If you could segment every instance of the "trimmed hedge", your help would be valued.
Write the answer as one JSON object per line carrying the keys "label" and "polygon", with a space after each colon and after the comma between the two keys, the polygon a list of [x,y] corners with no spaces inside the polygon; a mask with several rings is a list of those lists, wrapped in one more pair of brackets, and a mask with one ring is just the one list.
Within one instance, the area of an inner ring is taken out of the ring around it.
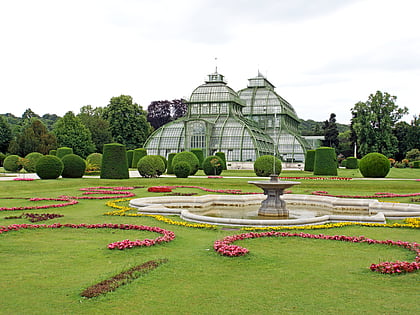
{"label": "trimmed hedge", "polygon": [[167,163],[168,163],[165,157],[160,155],[158,155],[162,160],[164,162],[165,168],[165,172],[167,168]]}
{"label": "trimmed hedge", "polygon": [[223,152],[216,152],[215,155],[222,159],[223,163],[223,170],[227,170],[227,166],[225,153]]}
{"label": "trimmed hedge", "polygon": [[387,157],[379,153],[374,152],[366,155],[360,160],[359,165],[359,169],[361,173],[364,177],[381,178],[386,177],[390,170],[391,164]]}
{"label": "trimmed hedge", "polygon": [[85,172],[86,168],[86,163],[84,159],[79,156],[75,154],[66,154],[62,159],[63,164],[64,166],[62,174],[63,179],[64,178],[82,178]]}
{"label": "trimmed hedge", "polygon": [[[186,151],[182,151],[184,152],[177,153],[173,159],[172,162],[174,166],[179,163],[179,162],[184,161],[190,164],[190,168],[191,168],[189,176],[190,175],[195,175],[199,168],[199,161],[195,154],[191,152]],[[174,174],[175,172],[175,168],[174,170]]]}
{"label": "trimmed hedge", "polygon": [[204,160],[204,155],[203,150],[198,148],[193,148],[195,149],[191,149],[191,152],[195,154],[199,161],[199,169],[202,169],[202,165]]}
{"label": "trimmed hedge", "polygon": [[177,178],[186,178],[190,175],[191,171],[191,164],[186,161],[178,161],[173,167],[174,174],[175,174]]}
{"label": "trimmed hedge", "polygon": [[3,166],[6,171],[15,172],[21,171],[22,167],[20,160],[20,157],[17,155],[10,155],[6,157],[3,162]]}
{"label": "trimmed hedge", "polygon": [[337,159],[335,149],[330,147],[320,147],[315,150],[314,168],[313,175],[326,175],[337,176]]}
{"label": "trimmed hedge", "polygon": [[203,161],[202,168],[203,170],[206,175],[219,175],[222,173],[224,164],[221,158],[215,155],[211,155],[213,156],[209,156]]}
{"label": "trimmed hedge", "polygon": [[346,166],[345,164],[346,169],[358,169],[358,159],[355,157],[348,157],[346,160]]}
{"label": "trimmed hedge", "polygon": [[103,145],[103,153],[101,167],[101,171],[100,178],[105,179],[128,179],[129,177],[128,165],[127,160],[126,149],[125,145],[117,143],[111,143]]}
{"label": "trimmed hedge", "polygon": [[420,160],[416,161],[414,161],[412,165],[413,165],[413,168],[420,168]]}
{"label": "trimmed hedge", "polygon": [[56,156],[61,159],[66,155],[69,154],[73,154],[73,149],[68,147],[62,147],[58,148],[56,152]]}
{"label": "trimmed hedge", "polygon": [[128,150],[126,151],[127,157],[127,162],[129,166],[130,167],[131,167],[133,163],[132,164],[133,160],[134,150]]}
{"label": "trimmed hedge", "polygon": [[34,152],[30,153],[25,156],[25,160],[23,163],[23,167],[26,171],[30,173],[34,173],[36,171],[35,167],[37,162],[40,158],[44,156],[44,155],[38,152]]}
{"label": "trimmed hedge", "polygon": [[168,161],[167,166],[167,172],[165,173],[170,174],[174,174],[173,169],[173,162],[172,164],[173,159],[176,154],[177,153],[169,153],[167,163]]}
{"label": "trimmed hedge", "polygon": [[258,157],[254,163],[254,171],[256,175],[261,177],[265,177],[269,176],[273,174],[279,175],[281,173],[282,169],[282,165],[281,160],[276,157],[272,155],[265,155]]}
{"label": "trimmed hedge", "polygon": [[306,153],[305,160],[304,171],[308,171],[313,172],[314,168],[315,154],[315,150],[307,150]]}
{"label": "trimmed hedge", "polygon": [[5,154],[0,152],[0,166],[4,165],[3,164],[3,162],[6,157],[6,155]]}
{"label": "trimmed hedge", "polygon": [[147,150],[144,148],[136,148],[133,153],[133,157],[131,167],[133,168],[137,168],[138,161],[143,157],[147,155]]}
{"label": "trimmed hedge", "polygon": [[138,161],[138,163],[137,168],[139,173],[142,177],[151,178],[158,177],[164,173],[165,171],[165,164],[161,156],[157,155],[147,155],[143,157]]}
{"label": "trimmed hedge", "polygon": [[56,155],[57,154],[57,150],[55,149],[51,149],[53,150],[49,150],[49,155]]}
{"label": "trimmed hedge", "polygon": [[61,175],[63,171],[64,165],[61,159],[56,156],[52,155],[46,155],[41,158],[40,158],[36,164],[36,172],[38,176],[42,179],[57,179]]}

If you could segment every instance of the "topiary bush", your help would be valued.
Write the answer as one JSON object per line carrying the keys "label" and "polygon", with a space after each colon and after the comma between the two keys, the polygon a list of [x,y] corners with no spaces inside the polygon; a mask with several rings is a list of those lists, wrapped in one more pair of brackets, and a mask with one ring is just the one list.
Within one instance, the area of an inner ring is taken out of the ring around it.
{"label": "topiary bush", "polygon": [[137,168],[138,161],[143,157],[147,155],[147,150],[143,148],[136,148],[133,153],[133,157],[131,167],[133,168]]}
{"label": "topiary bush", "polygon": [[175,174],[177,178],[186,178],[190,175],[191,171],[191,164],[186,161],[180,161],[176,163],[175,163],[173,167],[174,174]]}
{"label": "topiary bush", "polygon": [[62,177],[65,178],[82,178],[85,172],[86,168],[86,163],[84,159],[79,156],[75,154],[66,154],[62,159],[63,164],[64,168],[63,167]]}
{"label": "topiary bush", "polygon": [[202,164],[204,160],[204,155],[203,150],[198,148],[193,148],[195,149],[191,149],[191,152],[195,154],[199,161],[199,169],[202,169]]}
{"label": "topiary bush", "polygon": [[62,160],[56,156],[50,155],[46,155],[41,158],[38,161],[35,166],[37,175],[42,179],[57,179],[62,174],[64,166]]}
{"label": "topiary bush", "polygon": [[313,175],[326,175],[337,176],[337,159],[335,149],[330,147],[320,147],[315,150],[314,168]]}
{"label": "topiary bush", "polygon": [[420,160],[416,161],[415,160],[412,164],[412,167],[415,168],[420,168]]}
{"label": "topiary bush", "polygon": [[158,177],[164,173],[165,171],[165,164],[161,156],[157,155],[147,155],[143,157],[138,161],[138,163],[137,168],[139,173],[142,177],[151,178]]}
{"label": "topiary bush", "polygon": [[129,179],[129,174],[127,160],[126,149],[125,145],[117,143],[112,143],[108,144],[105,144],[103,148],[103,153],[101,167],[101,171],[100,178],[105,179]]}
{"label": "topiary bush", "polygon": [[342,160],[340,165],[343,167],[346,167],[347,161],[345,158],[344,160]]}
{"label": "topiary bush", "polygon": [[51,155],[56,155],[57,151],[56,149],[52,149],[51,151],[50,149],[48,154]]}
{"label": "topiary bush", "polygon": [[127,162],[129,166],[130,167],[131,167],[133,163],[132,164],[133,160],[134,150],[128,150],[126,151],[127,157]]}
{"label": "topiary bush", "polygon": [[[190,164],[190,168],[191,168],[189,176],[190,175],[195,175],[199,168],[199,161],[195,154],[191,152],[186,151],[182,151],[184,152],[177,153],[174,158],[173,157],[172,163],[174,166],[179,163],[179,162],[184,161]],[[174,168],[174,172],[176,176],[175,170]]]}
{"label": "topiary bush", "polygon": [[177,153],[169,153],[167,163],[167,174],[174,174],[173,169],[173,162],[172,164],[173,158],[176,154]]}
{"label": "topiary bush", "polygon": [[203,161],[202,168],[203,170],[206,175],[219,175],[222,173],[223,169],[223,162],[221,158],[215,155],[211,156],[209,156]]}
{"label": "topiary bush", "polygon": [[3,166],[3,162],[6,157],[6,155],[5,154],[0,152],[0,166]]}
{"label": "topiary bush", "polygon": [[313,172],[314,168],[315,154],[315,150],[308,150],[306,151],[305,160],[304,171],[306,171]]}
{"label": "topiary bush", "polygon": [[223,170],[227,170],[227,166],[225,153],[223,152],[216,152],[215,155],[222,159],[223,163]]}
{"label": "topiary bush", "polygon": [[10,155],[6,157],[3,162],[3,168],[7,171],[13,172],[17,172],[21,170],[22,169],[22,165],[20,161],[22,159],[17,155]]}
{"label": "topiary bush", "polygon": [[68,147],[61,147],[59,148],[58,148],[56,152],[56,156],[61,159],[62,158],[66,155],[69,154],[73,154],[73,149]]}
{"label": "topiary bush", "polygon": [[385,177],[389,172],[391,167],[390,162],[387,157],[379,153],[373,152],[375,153],[370,153],[364,156],[359,162],[359,169],[361,173],[364,177],[381,178]]}
{"label": "topiary bush", "polygon": [[168,161],[167,163],[167,161],[165,157],[160,155],[158,155],[162,160],[164,162],[165,168],[165,172],[166,170]]}
{"label": "topiary bush", "polygon": [[282,165],[281,160],[272,155],[264,155],[259,157],[258,157],[254,163],[254,171],[256,175],[261,177],[265,177],[269,176],[273,174],[279,175],[280,174],[282,169]]}
{"label": "topiary bush", "polygon": [[358,167],[358,159],[355,157],[348,157],[346,160],[346,166],[345,164],[346,169],[357,169]]}
{"label": "topiary bush", "polygon": [[26,171],[30,173],[34,173],[36,171],[35,167],[37,162],[40,158],[44,156],[44,155],[38,152],[34,152],[27,154],[24,159],[23,166]]}

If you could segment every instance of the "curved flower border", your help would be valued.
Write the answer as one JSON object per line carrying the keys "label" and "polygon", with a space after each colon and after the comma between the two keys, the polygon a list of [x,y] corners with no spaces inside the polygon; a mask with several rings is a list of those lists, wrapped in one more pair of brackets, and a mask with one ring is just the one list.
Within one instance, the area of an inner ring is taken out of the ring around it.
{"label": "curved flower border", "polygon": [[0,198],[3,199],[28,199],[31,201],[68,201],[65,203],[48,205],[38,206],[33,206],[13,207],[0,207],[0,211],[7,211],[28,210],[43,209],[54,208],[63,207],[73,205],[78,203],[78,201],[65,196],[61,196],[58,198]]}
{"label": "curved flower border", "polygon": [[420,193],[400,194],[391,193],[387,192],[378,192],[373,195],[362,196],[360,195],[336,195],[330,194],[326,191],[315,191],[311,193],[312,195],[325,196],[331,197],[346,198],[361,198],[365,199],[376,198],[386,198],[405,197],[409,197],[420,196]]}
{"label": "curved flower border", "polygon": [[[76,196],[59,196],[71,199],[114,199],[119,198],[132,197],[136,195],[132,192],[126,190],[132,190],[138,188],[143,188],[143,186],[123,187],[98,186],[99,187],[95,187],[81,188],[78,190],[85,191],[81,194],[85,195],[80,197]],[[88,195],[93,195],[96,194],[100,194],[111,195],[109,196],[85,196]]]}
{"label": "curved flower border", "polygon": [[119,241],[108,244],[108,249],[119,249],[121,250],[136,247],[149,247],[158,244],[172,241],[175,237],[175,233],[171,231],[163,229],[159,227],[154,227],[141,225],[123,224],[113,224],[109,223],[97,224],[64,224],[56,223],[51,225],[41,224],[15,224],[7,226],[0,226],[0,234],[12,231],[17,231],[21,229],[30,229],[45,228],[49,229],[58,228],[73,228],[77,229],[82,228],[93,229],[106,228],[111,229],[134,230],[155,232],[164,235],[155,239],[148,239],[131,241],[127,240]]}
{"label": "curved flower border", "polygon": [[233,242],[246,239],[266,237],[297,237],[313,239],[318,239],[342,241],[357,243],[378,244],[382,244],[402,247],[416,253],[415,261],[411,262],[402,261],[390,262],[384,262],[377,264],[371,264],[370,269],[381,273],[390,274],[396,274],[413,272],[420,269],[420,244],[413,242],[409,242],[386,240],[384,241],[367,238],[363,236],[356,237],[341,235],[332,235],[302,233],[279,232],[271,231],[257,233],[251,232],[237,235],[227,236],[220,240],[216,240],[213,245],[214,250],[221,255],[233,257],[242,256],[248,254],[249,250],[243,247],[237,245],[233,245]]}
{"label": "curved flower border", "polygon": [[277,177],[280,179],[285,179],[289,180],[291,179],[300,180],[304,179],[305,180],[352,180],[352,178],[346,177],[313,177],[305,176],[301,177],[297,176],[299,177]]}

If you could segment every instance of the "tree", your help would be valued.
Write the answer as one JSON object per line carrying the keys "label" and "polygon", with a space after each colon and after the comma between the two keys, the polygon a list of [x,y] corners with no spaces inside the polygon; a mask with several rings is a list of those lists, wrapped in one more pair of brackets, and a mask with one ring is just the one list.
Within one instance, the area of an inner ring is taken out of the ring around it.
{"label": "tree", "polygon": [[85,126],[88,128],[91,133],[91,137],[94,144],[96,148],[96,152],[103,153],[103,145],[107,143],[112,143],[112,137],[109,122],[102,117],[103,108],[98,107],[93,109],[91,105],[87,105],[82,107],[79,114],[77,115]]}
{"label": "tree", "polygon": [[25,120],[31,121],[33,117],[34,118],[40,118],[40,116],[35,113],[29,108],[27,109],[26,109],[24,113],[22,115],[22,119]]}
{"label": "tree", "polygon": [[111,98],[110,102],[105,108],[103,112],[103,118],[109,121],[111,134],[114,142],[117,142],[125,145],[129,149],[133,149],[142,147],[145,141],[151,132],[152,129],[146,118],[146,112],[138,104],[134,103],[131,96],[125,95]]}
{"label": "tree", "polygon": [[335,149],[337,154],[337,150],[339,143],[338,136],[339,134],[336,122],[336,117],[335,113],[331,113],[330,116],[329,120],[324,121],[322,128],[324,133],[324,140],[322,140],[322,146],[329,147],[331,147]]}
{"label": "tree", "polygon": [[176,99],[171,101],[153,101],[148,107],[147,112],[148,112],[147,116],[147,120],[152,126],[152,127],[156,129],[166,124],[171,121],[175,120],[186,115],[187,110],[187,106],[185,100],[181,99]]}
{"label": "tree", "polygon": [[2,116],[0,116],[0,153],[6,153],[7,150],[11,140],[13,139],[12,132],[11,128],[6,119]]}
{"label": "tree", "polygon": [[397,151],[397,144],[398,140],[392,132],[393,126],[401,119],[403,115],[408,113],[408,109],[399,107],[395,104],[397,97],[393,96],[386,92],[377,91],[376,94],[371,94],[366,102],[359,102],[351,109],[352,117],[352,127],[356,137],[357,147],[358,153],[363,156],[371,152],[377,152],[389,157],[394,155]]}
{"label": "tree", "polygon": [[176,120],[177,119],[185,116],[187,112],[187,107],[186,100],[182,99],[176,99],[172,101],[172,120]]}
{"label": "tree", "polygon": [[38,152],[42,154],[47,154],[51,149],[55,149],[57,146],[57,141],[55,135],[48,131],[46,127],[40,120],[36,118],[32,118],[29,124],[24,127],[22,131],[17,137],[15,143],[9,147],[9,151],[13,154],[16,154],[23,157],[30,153],[34,152]]}
{"label": "tree", "polygon": [[338,134],[338,139],[339,143],[338,148],[338,152],[346,157],[354,156],[353,155],[354,151],[351,139],[351,131],[349,130],[346,131]]}
{"label": "tree", "polygon": [[82,122],[79,118],[75,116],[73,112],[69,111],[61,118],[57,122],[54,126],[53,131],[57,138],[58,146],[61,147],[68,147],[72,148],[74,153],[84,158],[91,153],[95,152],[95,146],[92,141],[91,134],[89,130]]}

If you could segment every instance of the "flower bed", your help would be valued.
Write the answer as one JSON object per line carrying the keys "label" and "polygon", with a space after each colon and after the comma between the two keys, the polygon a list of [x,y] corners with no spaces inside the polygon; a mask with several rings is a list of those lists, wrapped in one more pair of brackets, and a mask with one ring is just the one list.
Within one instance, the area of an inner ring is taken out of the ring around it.
{"label": "flower bed", "polygon": [[[162,190],[158,192],[164,192],[163,190],[165,189],[169,189],[172,191],[173,189],[180,188],[190,188],[199,189],[208,192],[222,193],[231,194],[262,194],[262,191],[261,193],[257,192],[244,192],[240,189],[211,189],[203,187],[197,186],[179,185],[175,185],[177,186],[155,186],[149,187],[148,191],[157,190]],[[153,189],[151,190],[149,190],[149,189]]]}
{"label": "flower bed", "polygon": [[24,213],[19,216],[13,216],[3,218],[5,219],[18,219],[25,218],[29,219],[29,221],[33,223],[36,222],[48,220],[60,217],[62,217],[65,215],[57,214],[50,214],[46,213],[44,214],[28,213]]}
{"label": "flower bed", "polygon": [[290,179],[299,180],[352,180],[352,178],[344,177],[310,177],[304,176],[306,177],[278,177],[279,179],[283,179],[292,180]]}
{"label": "flower bed", "polygon": [[166,186],[152,186],[154,187],[149,187],[147,191],[150,192],[172,192],[172,189],[170,187]]}
{"label": "flower bed", "polygon": [[411,262],[400,261],[392,262],[384,262],[377,264],[373,264],[370,266],[370,270],[388,274],[411,272],[413,272],[420,269],[420,244],[408,242],[387,240],[383,241],[379,240],[370,239],[363,236],[356,237],[341,235],[328,235],[320,234],[316,235],[302,232],[301,233],[279,232],[272,231],[256,233],[254,232],[245,233],[237,235],[227,236],[220,240],[215,241],[213,247],[216,252],[222,255],[231,257],[242,256],[250,252],[249,250],[243,247],[237,245],[233,245],[233,242],[246,239],[266,237],[297,237],[313,239],[318,239],[342,241],[356,243],[381,244],[402,247],[416,253],[415,261]]}
{"label": "flower bed", "polygon": [[420,196],[420,193],[400,194],[391,193],[387,192],[378,192],[373,195],[368,195],[364,196],[358,195],[336,195],[330,194],[326,191],[315,191],[311,193],[312,195],[325,196],[331,197],[346,198],[359,198],[363,199],[382,198],[386,198],[405,197],[409,197]]}
{"label": "flower bed", "polygon": [[[64,203],[47,205],[39,206],[33,206],[11,207],[0,207],[0,211],[7,211],[28,210],[43,209],[54,208],[63,207],[76,204],[79,202],[76,200],[71,199],[68,197],[62,196],[58,198],[29,198],[30,201],[67,201]],[[27,199],[28,201],[28,198],[0,198],[3,199]]]}
{"label": "flower bed", "polygon": [[17,181],[32,181],[36,179],[32,178],[15,178],[12,180]]}
{"label": "flower bed", "polygon": [[[81,191],[85,191],[81,194],[85,195],[80,197],[74,196],[68,197],[70,196],[60,196],[65,197],[72,199],[113,199],[127,197],[132,197],[136,195],[132,192],[127,190],[132,190],[138,188],[143,188],[143,186],[125,187],[116,187],[102,186],[97,187],[91,187],[78,189]],[[99,194],[110,195],[108,196],[85,196],[88,195],[93,195],[95,194]]]}

